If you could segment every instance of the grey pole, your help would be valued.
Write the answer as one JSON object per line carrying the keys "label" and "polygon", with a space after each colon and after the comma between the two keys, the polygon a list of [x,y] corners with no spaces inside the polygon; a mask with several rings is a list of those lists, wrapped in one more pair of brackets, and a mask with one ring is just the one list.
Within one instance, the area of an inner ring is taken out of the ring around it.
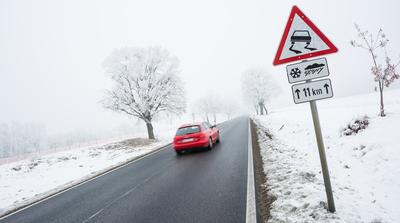
{"label": "grey pole", "polygon": [[327,161],[325,153],[325,150],[320,125],[318,112],[316,102],[314,101],[310,101],[310,105],[313,121],[315,132],[318,147],[323,176],[325,187],[327,197],[328,205],[328,209],[331,213],[335,212],[335,207],[333,195],[332,190],[329,173]]}

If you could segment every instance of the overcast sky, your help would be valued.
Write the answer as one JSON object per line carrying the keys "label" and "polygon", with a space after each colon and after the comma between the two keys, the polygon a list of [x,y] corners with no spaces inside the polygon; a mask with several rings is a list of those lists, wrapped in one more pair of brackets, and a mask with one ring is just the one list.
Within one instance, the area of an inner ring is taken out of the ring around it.
{"label": "overcast sky", "polygon": [[[189,102],[210,92],[218,93],[222,97],[231,97],[241,101],[240,77],[244,69],[255,67],[265,68],[281,87],[278,103],[292,105],[290,86],[287,81],[284,65],[273,67],[272,62],[292,6],[296,4],[321,30],[338,47],[339,53],[327,55],[335,97],[371,92],[374,86],[373,78],[370,72],[371,60],[367,52],[350,47],[349,41],[357,37],[353,26],[355,22],[375,33],[381,26],[390,40],[389,49],[394,58],[398,59],[400,54],[400,31],[398,27],[400,2],[395,0],[389,1],[350,1],[346,0],[324,1],[282,1],[253,0],[249,1],[215,0],[189,1],[185,0],[107,1],[74,1],[70,0],[60,1],[0,0],[0,122],[30,122],[43,123],[52,131],[85,127],[102,128],[126,120],[113,112],[104,110],[98,102],[102,97],[105,89],[110,86],[110,81],[104,73],[101,65],[106,56],[115,48],[130,46],[142,47],[156,45],[163,46],[180,59],[181,65],[181,76],[185,83]],[[392,87],[400,87],[399,82]]]}

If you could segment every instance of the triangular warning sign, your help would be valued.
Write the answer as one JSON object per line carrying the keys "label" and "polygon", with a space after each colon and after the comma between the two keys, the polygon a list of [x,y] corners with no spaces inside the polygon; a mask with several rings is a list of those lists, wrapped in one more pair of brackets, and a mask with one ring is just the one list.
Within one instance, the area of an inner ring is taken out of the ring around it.
{"label": "triangular warning sign", "polygon": [[297,6],[293,6],[292,10],[285,28],[284,33],[280,42],[278,50],[273,63],[275,65],[286,63],[327,54],[337,52],[337,48],[333,44],[304,14]]}

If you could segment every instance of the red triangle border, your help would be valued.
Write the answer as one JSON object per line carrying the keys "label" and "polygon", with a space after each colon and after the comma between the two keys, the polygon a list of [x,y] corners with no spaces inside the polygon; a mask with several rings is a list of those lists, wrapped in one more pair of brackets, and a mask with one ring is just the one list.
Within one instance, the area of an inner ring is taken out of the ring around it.
{"label": "red triangle border", "polygon": [[[297,6],[293,6],[289,17],[282,37],[273,63],[273,65],[277,65],[291,62],[299,60],[303,60],[309,58],[315,57],[323,55],[337,52],[338,50],[334,44],[314,25],[311,21]],[[283,49],[284,46],[292,24],[294,17],[297,13],[304,21],[322,40],[329,48],[325,50],[320,51],[313,53],[304,54],[299,56],[295,56],[283,59],[280,59]]]}

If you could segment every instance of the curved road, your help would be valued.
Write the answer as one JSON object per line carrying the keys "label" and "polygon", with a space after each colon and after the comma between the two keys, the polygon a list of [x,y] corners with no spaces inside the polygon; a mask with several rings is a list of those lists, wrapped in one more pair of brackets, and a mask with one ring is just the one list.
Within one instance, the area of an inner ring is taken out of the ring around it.
{"label": "curved road", "polygon": [[147,222],[226,222],[233,223],[246,221],[247,164],[248,144],[248,118],[242,117],[219,125],[221,136],[221,143],[214,146],[213,150],[186,154],[177,157],[170,146],[158,152],[67,191],[3,219],[0,222],[35,222],[39,223],[48,222]]}

